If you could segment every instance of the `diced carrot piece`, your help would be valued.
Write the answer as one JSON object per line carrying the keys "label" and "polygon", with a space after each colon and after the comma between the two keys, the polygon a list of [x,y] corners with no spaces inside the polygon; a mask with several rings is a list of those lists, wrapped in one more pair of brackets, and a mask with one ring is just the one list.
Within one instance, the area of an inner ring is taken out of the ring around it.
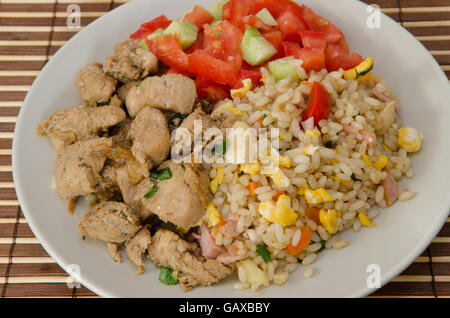
{"label": "diced carrot piece", "polygon": [[255,190],[257,187],[257,183],[253,181],[250,181],[248,187],[248,188],[250,195],[255,195]]}
{"label": "diced carrot piece", "polygon": [[320,211],[320,208],[307,206],[305,211],[306,215],[309,219],[313,221],[318,225],[320,225],[321,224],[319,215]]}
{"label": "diced carrot piece", "polygon": [[276,190],[276,194],[273,196],[273,200],[276,201],[277,201],[280,196],[286,193],[284,192],[286,191],[280,190]]}
{"label": "diced carrot piece", "polygon": [[311,237],[312,235],[311,230],[307,227],[306,227],[301,230],[301,237],[298,243],[294,247],[292,244],[292,240],[286,247],[286,248],[289,254],[294,256],[301,252],[302,251],[307,248],[311,241]]}
{"label": "diced carrot piece", "polygon": [[263,120],[264,119],[260,118],[256,121],[259,123],[260,123],[260,128],[265,128],[265,125],[263,124]]}

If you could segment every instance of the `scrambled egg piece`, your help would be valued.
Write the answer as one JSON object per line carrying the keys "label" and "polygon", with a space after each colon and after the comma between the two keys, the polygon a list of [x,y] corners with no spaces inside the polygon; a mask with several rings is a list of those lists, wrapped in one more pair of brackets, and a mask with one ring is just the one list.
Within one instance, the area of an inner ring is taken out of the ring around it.
{"label": "scrambled egg piece", "polygon": [[298,217],[298,216],[291,208],[291,201],[290,197],[284,194],[280,195],[277,201],[276,206],[275,216],[275,220],[284,226],[288,226],[294,224]]}
{"label": "scrambled egg piece", "polygon": [[324,188],[320,188],[316,190],[310,189],[308,188],[297,192],[299,195],[300,193],[304,194],[306,202],[313,205],[318,204],[324,202],[333,201],[334,199]]}
{"label": "scrambled egg piece", "polygon": [[209,186],[212,193],[216,193],[217,191],[218,186],[223,182],[224,178],[224,167],[219,167],[218,169],[217,167],[217,172],[216,177],[212,180],[211,181]]}
{"label": "scrambled egg piece", "polygon": [[207,208],[206,215],[206,220],[208,227],[216,226],[216,225],[220,223],[220,218],[221,216],[219,212],[216,208],[213,202],[210,202]]}
{"label": "scrambled egg piece", "polygon": [[334,176],[333,179],[337,181],[346,187],[351,187],[352,183],[352,181],[348,180],[344,180],[336,176]]}
{"label": "scrambled egg piece", "polygon": [[309,145],[304,149],[304,153],[309,156],[311,156],[321,147],[313,145],[311,145],[313,144]]}
{"label": "scrambled egg piece", "polygon": [[378,156],[378,158],[376,162],[371,162],[369,156],[367,155],[362,155],[361,158],[367,166],[371,167],[375,167],[377,170],[381,171],[388,163],[388,158],[386,155],[382,155]]}
{"label": "scrambled egg piece", "polygon": [[405,149],[408,152],[418,152],[421,148],[423,139],[423,135],[417,130],[415,128],[409,127],[403,127],[399,129],[398,134],[398,142],[401,148]]}
{"label": "scrambled egg piece", "polygon": [[360,212],[358,215],[358,216],[360,220],[362,225],[366,227],[370,227],[371,226],[371,222],[368,218],[364,212]]}
{"label": "scrambled egg piece", "polygon": [[254,262],[247,258],[247,259],[237,262],[237,267],[239,268],[243,268],[246,274],[246,280],[252,287],[257,288],[262,285],[266,285],[268,282],[266,275],[263,270],[258,267]]}
{"label": "scrambled egg piece", "polygon": [[263,169],[261,169],[261,173],[265,175],[268,175],[277,186],[281,188],[285,188],[289,186],[290,185],[290,181],[289,179],[283,172],[279,167],[271,168],[273,167],[263,167]]}
{"label": "scrambled egg piece", "polygon": [[242,115],[243,113],[244,112],[240,109],[233,106],[229,107],[228,109],[233,115],[238,116]]}
{"label": "scrambled egg piece", "polygon": [[338,229],[337,214],[336,210],[332,209],[330,209],[326,211],[325,209],[321,209],[319,213],[319,218],[321,223],[326,230],[331,234],[335,233]]}
{"label": "scrambled egg piece", "polygon": [[280,195],[276,203],[276,204],[271,200],[259,203],[258,207],[258,211],[262,216],[265,219],[270,222],[278,222],[285,227],[294,224],[298,217],[298,215],[292,210],[291,205],[291,200],[289,196],[282,194],[284,195]]}
{"label": "scrambled egg piece", "polygon": [[312,138],[315,137],[319,137],[321,136],[321,132],[316,128],[312,129],[309,129],[306,131],[305,132],[306,135]]}
{"label": "scrambled egg piece", "polygon": [[280,154],[279,159],[279,166],[283,168],[290,168],[291,166],[291,160],[289,156],[281,156]]}
{"label": "scrambled egg piece", "polygon": [[261,166],[259,161],[258,161],[255,163],[241,164],[240,167],[240,171],[246,173],[246,174],[255,175],[258,173],[259,173]]}
{"label": "scrambled egg piece", "polygon": [[252,83],[251,79],[246,79],[242,80],[243,85],[244,86],[238,89],[231,89],[230,92],[232,98],[242,98],[246,93],[252,89]]}

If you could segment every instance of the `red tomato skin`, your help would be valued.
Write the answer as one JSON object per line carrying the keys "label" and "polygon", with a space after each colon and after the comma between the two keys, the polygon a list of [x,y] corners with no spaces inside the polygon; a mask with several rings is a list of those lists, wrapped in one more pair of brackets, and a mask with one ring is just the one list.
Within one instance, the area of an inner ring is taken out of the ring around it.
{"label": "red tomato skin", "polygon": [[262,36],[268,41],[276,48],[277,52],[272,58],[272,60],[284,57],[283,40],[283,35],[281,31],[277,30],[273,30],[268,32],[262,33]]}
{"label": "red tomato skin", "polygon": [[243,31],[245,30],[245,25],[244,18],[249,14],[250,8],[250,1],[234,0],[230,0],[222,7],[222,20],[226,20]]}
{"label": "red tomato skin", "polygon": [[304,7],[290,0],[254,0],[250,7],[250,14],[256,14],[261,10],[265,8],[268,10],[275,19],[278,19],[282,13],[286,10],[287,6],[291,6],[297,13],[297,14],[301,15]]}
{"label": "red tomato skin", "polygon": [[300,34],[301,39],[303,47],[306,48],[315,48],[324,51],[328,42],[326,40],[327,38],[326,34],[322,32],[306,31],[301,31]]}
{"label": "red tomato skin", "polygon": [[210,81],[219,84],[234,86],[238,79],[239,74],[234,65],[226,62],[217,58],[213,57],[203,50],[197,50],[188,56],[189,62],[189,68],[190,72],[198,76],[201,76]]}
{"label": "red tomato skin", "polygon": [[285,41],[283,43],[285,54],[287,56],[292,56],[303,61],[302,67],[308,72],[312,70],[319,71],[326,67],[325,60],[325,56],[323,52],[319,49],[309,48],[301,48],[298,43]]}
{"label": "red tomato skin", "polygon": [[300,42],[300,32],[306,30],[307,30],[307,26],[301,15],[291,6],[288,6],[285,11],[281,14],[277,20],[279,28],[282,32],[285,40],[289,41],[293,41]]}
{"label": "red tomato skin", "polygon": [[343,37],[335,44],[338,45],[345,53],[349,54],[349,47],[344,37]]}
{"label": "red tomato skin", "polygon": [[177,69],[182,72],[186,72],[189,68],[189,62],[188,57],[184,51],[183,53],[181,46],[174,36],[169,34],[164,34],[151,39],[152,40],[144,39],[151,52],[161,61],[170,67],[173,67]]}
{"label": "red tomato skin", "polygon": [[149,34],[153,33],[156,29],[161,28],[165,29],[172,21],[167,19],[165,15],[162,15],[152,20],[145,23],[141,24],[140,28],[134,33],[130,35],[131,40],[132,39],[141,39],[146,38]]}
{"label": "red tomato skin", "polygon": [[342,31],[331,23],[331,22],[324,18],[314,13],[314,11],[308,7],[304,7],[303,14],[302,16],[308,27],[311,31],[322,32],[326,33],[327,37],[327,44],[334,44],[338,42],[343,36]]}
{"label": "red tomato skin", "polygon": [[203,25],[212,23],[214,21],[214,17],[206,10],[202,7],[198,5],[195,5],[191,12],[187,13],[184,18],[184,21],[186,21],[190,22],[195,25],[200,29],[202,29]]}
{"label": "red tomato skin", "polygon": [[225,85],[222,85],[214,83],[199,75],[195,80],[197,94],[199,98],[208,99],[213,102],[217,102],[224,99],[229,97],[229,87]]}
{"label": "red tomato skin", "polygon": [[314,122],[315,126],[318,126],[319,121],[323,119],[328,119],[330,111],[331,105],[330,101],[330,97],[328,93],[325,89],[320,83],[315,81],[313,84],[310,95],[307,109],[304,112],[302,116],[302,122],[314,116]]}
{"label": "red tomato skin", "polygon": [[239,73],[239,79],[233,87],[235,89],[243,87],[243,85],[242,81],[246,79],[251,79],[252,83],[252,87],[259,85],[260,80],[262,76],[261,72],[258,68],[258,70],[254,70],[246,69],[242,68]]}
{"label": "red tomato skin", "polygon": [[359,54],[355,53],[349,54],[344,51],[340,46],[334,45],[328,45],[325,51],[326,65],[329,72],[340,70],[340,68],[347,70],[356,66],[360,64],[364,60]]}
{"label": "red tomato skin", "polygon": [[164,73],[167,74],[183,74],[185,73],[173,67],[169,67],[169,69]]}
{"label": "red tomato skin", "polygon": [[252,26],[258,29],[259,32],[268,32],[276,29],[264,23],[259,17],[253,15],[249,15],[245,17],[244,18],[244,24]]}

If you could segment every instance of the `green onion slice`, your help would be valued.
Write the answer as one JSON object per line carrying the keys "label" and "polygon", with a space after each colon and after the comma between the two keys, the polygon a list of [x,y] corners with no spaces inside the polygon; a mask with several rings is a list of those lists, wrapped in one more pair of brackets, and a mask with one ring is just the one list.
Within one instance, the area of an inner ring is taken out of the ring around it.
{"label": "green onion slice", "polygon": [[171,178],[173,176],[169,167],[166,167],[155,172],[151,172],[150,175],[151,178],[157,179],[161,181],[162,180],[166,180]]}
{"label": "green onion slice", "polygon": [[161,266],[160,270],[159,277],[160,282],[166,285],[175,285],[177,284],[177,280],[173,277],[173,271],[172,269],[167,267]]}
{"label": "green onion slice", "polygon": [[154,195],[158,190],[158,188],[155,184],[144,196],[144,198],[148,199]]}
{"label": "green onion slice", "polygon": [[262,244],[258,244],[256,248],[257,251],[260,255],[265,263],[267,264],[271,259],[270,253],[266,247]]}

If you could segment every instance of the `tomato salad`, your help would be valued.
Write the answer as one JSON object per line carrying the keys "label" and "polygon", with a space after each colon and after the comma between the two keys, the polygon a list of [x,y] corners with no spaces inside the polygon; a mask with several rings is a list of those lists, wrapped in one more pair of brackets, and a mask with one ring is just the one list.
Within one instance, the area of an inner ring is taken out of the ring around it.
{"label": "tomato salad", "polygon": [[[169,67],[166,73],[179,73],[195,79],[198,97],[217,102],[230,96],[230,91],[239,93],[238,89],[244,86],[252,88],[258,85],[261,79],[260,67],[267,67],[274,78],[279,79],[295,75],[286,58],[291,56],[303,61],[302,67],[308,72],[326,69],[330,72],[341,69],[348,70],[353,69],[365,60],[358,54],[350,51],[342,31],[328,20],[316,14],[312,9],[289,0],[226,0],[213,3],[209,11],[197,5],[180,19],[171,21],[164,14],[141,25],[137,31],[130,35],[130,39],[139,39],[141,47],[152,52],[157,58]],[[327,93],[321,84],[313,83],[309,106],[303,116],[303,120],[313,117],[315,125],[322,119],[328,118],[330,104]]]}

